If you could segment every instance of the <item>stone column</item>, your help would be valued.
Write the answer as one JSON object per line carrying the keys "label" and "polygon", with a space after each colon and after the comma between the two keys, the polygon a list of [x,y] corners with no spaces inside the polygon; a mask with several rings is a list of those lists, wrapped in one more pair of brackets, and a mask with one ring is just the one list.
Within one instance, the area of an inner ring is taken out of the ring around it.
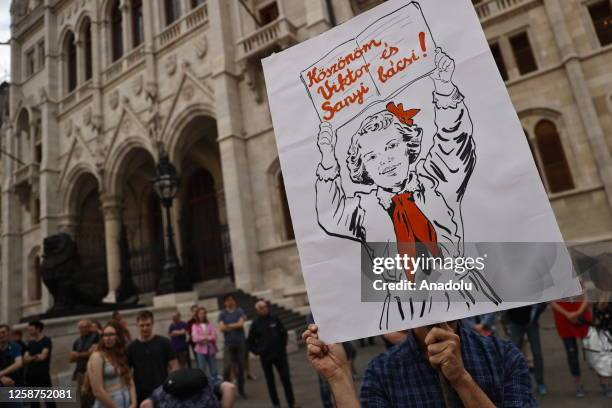
{"label": "stone column", "polygon": [[122,23],[123,37],[122,35],[123,43],[123,56],[127,55],[132,48],[132,44],[131,39],[132,35],[131,28],[130,8],[130,4],[128,0],[121,0],[120,7],[122,14]]}
{"label": "stone column", "polygon": [[210,32],[211,55],[213,59],[212,75],[215,92],[218,138],[222,167],[224,185],[236,286],[245,290],[258,289],[262,284],[259,257],[257,251],[257,239],[252,201],[251,182],[249,178],[250,171],[248,166],[246,142],[243,136],[242,116],[239,109],[234,108],[241,105],[234,60],[236,39],[232,35],[232,14],[230,8],[231,2],[220,0],[211,0],[208,7],[211,27]]}
{"label": "stone column", "polygon": [[514,79],[519,77],[520,75],[509,38],[506,36],[502,36],[498,42],[503,61],[504,61],[508,77],[508,79]]}
{"label": "stone column", "polygon": [[85,76],[85,61],[84,42],[82,38],[80,32],[75,32],[74,43],[76,48],[77,58],[76,57],[77,63],[76,71],[77,77],[77,88],[84,82]]}
{"label": "stone column", "polygon": [[187,14],[191,11],[191,0],[181,0],[181,15],[183,16]]}
{"label": "stone column", "polygon": [[305,0],[306,14],[306,24],[310,37],[313,37],[329,29],[331,25],[325,2],[325,0]]}
{"label": "stone column", "polygon": [[121,201],[118,197],[112,196],[101,196],[103,216],[104,214],[105,236],[106,263],[108,286],[108,293],[104,300],[107,302],[116,302],[116,290],[120,283],[120,269],[121,265],[120,250],[121,214],[122,207],[120,203]]}
{"label": "stone column", "polygon": [[593,154],[602,180],[610,208],[612,209],[612,157],[592,98],[582,68],[581,63],[572,40],[559,0],[545,0],[544,3],[561,56],[572,92]]}
{"label": "stone column", "polygon": [[[45,44],[48,63],[46,67],[44,81],[47,86],[47,98],[43,98],[43,102],[40,106],[41,116],[40,131],[42,146],[42,160],[40,164],[39,187],[39,195],[41,204],[40,211],[40,226],[41,248],[43,239],[58,232],[59,215],[62,211],[60,206],[61,202],[57,187],[60,170],[59,165],[60,132],[57,117],[58,106],[55,102],[59,99],[60,91],[57,86],[59,73],[61,72],[61,63],[57,56],[60,48],[58,42],[58,30],[57,17],[53,12],[51,7],[45,7]],[[43,310],[47,310],[52,304],[51,297],[44,288],[41,305]]]}
{"label": "stone column", "polygon": [[[1,201],[2,199],[2,232],[0,290],[0,321],[9,324],[16,323],[21,316],[21,307],[22,301],[21,296],[23,276],[22,266],[21,215],[21,209],[17,196],[12,192],[10,182],[12,173],[16,168],[15,163],[5,157],[2,161],[3,169]],[[14,139],[11,127],[6,126],[3,138],[7,141]],[[15,143],[9,143],[4,146],[11,153],[14,149]]]}

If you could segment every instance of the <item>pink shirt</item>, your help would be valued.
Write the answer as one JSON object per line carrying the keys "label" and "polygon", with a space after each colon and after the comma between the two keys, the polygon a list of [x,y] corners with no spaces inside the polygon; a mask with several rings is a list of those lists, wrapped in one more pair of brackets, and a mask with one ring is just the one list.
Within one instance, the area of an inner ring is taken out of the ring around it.
{"label": "pink shirt", "polygon": [[[205,324],[201,323],[194,323],[192,327],[191,336],[192,340],[195,344],[195,352],[199,354],[208,355],[215,355],[217,351],[216,341],[217,339],[217,335],[216,330],[213,324],[209,322],[210,323]],[[207,340],[204,339],[206,334]]]}

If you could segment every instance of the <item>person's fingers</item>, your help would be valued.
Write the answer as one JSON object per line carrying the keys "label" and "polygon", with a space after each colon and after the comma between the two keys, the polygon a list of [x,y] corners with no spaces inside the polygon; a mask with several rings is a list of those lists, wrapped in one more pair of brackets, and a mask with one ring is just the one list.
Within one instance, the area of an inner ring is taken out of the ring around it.
{"label": "person's fingers", "polygon": [[[439,325],[439,327],[443,329],[454,333],[454,331],[453,329],[448,322],[444,321],[446,322],[441,322]],[[482,327],[482,324],[478,324],[478,326]]]}
{"label": "person's fingers", "polygon": [[435,52],[434,59],[434,65],[437,67],[441,58],[445,55],[442,51],[441,48],[437,47]]}
{"label": "person's fingers", "polygon": [[438,327],[433,327],[426,336],[424,341],[426,345],[427,345],[442,341],[449,340],[458,341],[458,336],[454,332],[443,329]]}
{"label": "person's fingers", "polygon": [[312,335],[312,332],[309,330],[307,330],[302,333],[302,339],[305,340]]}
{"label": "person's fingers", "polygon": [[440,68],[450,59],[444,54],[440,54],[440,56],[438,62],[438,67],[440,67]]}
{"label": "person's fingers", "polygon": [[308,330],[312,332],[313,333],[317,333],[318,331],[318,326],[315,324],[311,324],[308,326]]}
{"label": "person's fingers", "polygon": [[318,357],[321,358],[325,355],[324,349],[323,348],[313,344],[308,344],[307,348],[308,352],[309,355],[313,355]]}
{"label": "person's fingers", "polygon": [[453,64],[453,60],[448,57],[447,57],[445,62],[444,63],[444,70],[447,71]]}
{"label": "person's fingers", "polygon": [[442,66],[442,70],[444,71],[448,71],[450,66],[452,65],[452,60],[449,58],[447,58],[444,62]]}
{"label": "person's fingers", "polygon": [[313,337],[310,337],[306,339],[306,343],[308,344],[315,345],[319,347],[324,348],[326,345],[326,343],[322,341],[317,338]]}
{"label": "person's fingers", "polygon": [[427,350],[428,354],[430,357],[435,355],[441,353],[447,349],[451,348],[453,343],[450,341],[444,341],[442,342],[434,343],[427,346]]}
{"label": "person's fingers", "polygon": [[438,354],[429,356],[428,359],[429,363],[435,368],[439,368],[445,359],[446,357],[444,354],[440,353]]}

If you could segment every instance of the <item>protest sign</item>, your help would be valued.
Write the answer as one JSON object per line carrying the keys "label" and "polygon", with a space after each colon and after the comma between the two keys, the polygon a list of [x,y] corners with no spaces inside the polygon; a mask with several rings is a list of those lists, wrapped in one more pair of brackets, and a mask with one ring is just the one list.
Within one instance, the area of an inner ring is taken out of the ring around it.
{"label": "protest sign", "polygon": [[529,149],[528,143],[492,56],[470,0],[391,0],[329,31],[263,60],[267,91],[300,259],[313,314],[324,340],[338,342],[579,294],[580,286]]}

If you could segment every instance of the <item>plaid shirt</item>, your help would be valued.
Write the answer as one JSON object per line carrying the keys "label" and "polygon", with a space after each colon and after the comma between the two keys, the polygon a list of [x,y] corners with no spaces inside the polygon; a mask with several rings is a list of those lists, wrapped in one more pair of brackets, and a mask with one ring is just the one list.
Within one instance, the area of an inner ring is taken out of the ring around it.
{"label": "plaid shirt", "polygon": [[[410,331],[406,341],[375,358],[370,363],[366,371],[360,394],[361,404],[365,408],[445,407],[438,372],[428,363]],[[461,348],[464,366],[480,387],[497,407],[537,407],[536,403],[532,396],[530,378],[527,365],[519,350],[510,343],[494,336],[484,337],[460,327]],[[457,394],[452,392],[453,407],[463,407]]]}

